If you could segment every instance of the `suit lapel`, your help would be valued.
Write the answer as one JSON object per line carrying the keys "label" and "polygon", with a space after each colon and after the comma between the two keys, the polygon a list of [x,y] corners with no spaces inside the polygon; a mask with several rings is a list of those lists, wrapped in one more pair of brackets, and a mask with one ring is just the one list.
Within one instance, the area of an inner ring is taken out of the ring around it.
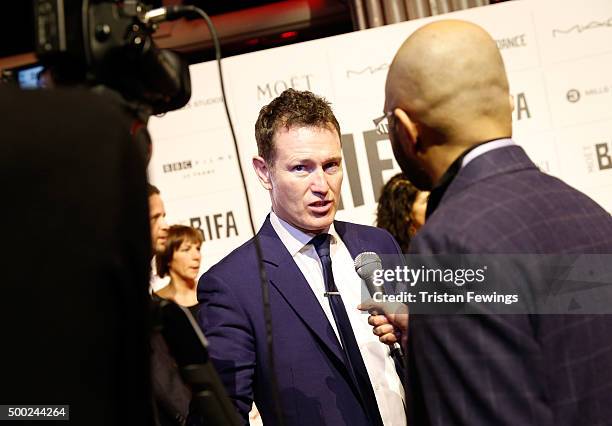
{"label": "suit lapel", "polygon": [[366,251],[364,245],[357,232],[355,232],[355,227],[349,227],[346,222],[334,221],[334,227],[336,231],[342,240],[344,244],[347,248],[353,259],[355,259],[361,252]]}
{"label": "suit lapel", "polygon": [[264,261],[268,265],[267,269],[269,281],[291,307],[304,323],[317,337],[324,347],[344,365],[344,357],[342,349],[334,332],[322,308],[305,278],[288,251],[274,230],[268,216],[258,235],[260,239]]}
{"label": "suit lapel", "polygon": [[537,170],[537,166],[531,161],[523,149],[519,146],[515,145],[496,149],[485,153],[475,158],[459,171],[445,192],[440,203],[441,204],[446,201],[451,197],[469,187],[476,182],[498,175],[512,173],[523,170],[532,169]]}

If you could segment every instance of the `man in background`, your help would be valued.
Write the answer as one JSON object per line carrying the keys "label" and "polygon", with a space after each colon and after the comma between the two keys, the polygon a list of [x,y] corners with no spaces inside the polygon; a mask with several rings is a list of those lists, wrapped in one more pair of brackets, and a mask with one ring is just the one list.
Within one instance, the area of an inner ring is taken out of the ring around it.
{"label": "man in background", "polygon": [[[431,190],[427,211],[427,221],[411,244],[411,252],[418,254],[612,254],[612,220],[609,214],[588,197],[555,178],[542,173],[512,139],[512,104],[503,62],[494,40],[481,28],[469,22],[446,20],[426,25],[411,35],[399,49],[389,70],[386,85],[385,112],[389,120],[390,137],[396,159],[409,179],[421,190]],[[412,401],[409,405],[412,425],[580,425],[609,424],[612,414],[610,399],[612,372],[611,315],[577,315],[412,315],[408,326],[407,316],[375,316],[370,319],[382,341],[390,343],[396,340],[390,321],[408,337]],[[524,292],[535,291],[527,283],[543,272],[532,269],[522,283]]]}
{"label": "man in background", "polygon": [[[161,197],[160,190],[152,184],[148,184],[147,189],[149,209],[149,214],[152,254],[153,260],[155,255],[162,252],[166,245],[167,239],[168,225],[166,221],[166,213],[163,201]],[[160,278],[157,274],[155,268],[155,261],[151,261],[151,268],[150,289],[154,292],[167,285],[169,280]]]}
{"label": "man in background", "polygon": [[157,254],[164,250],[167,238],[168,225],[166,221],[166,213],[159,189],[152,184],[148,184],[147,188],[149,208],[150,226],[152,249],[153,255]]}

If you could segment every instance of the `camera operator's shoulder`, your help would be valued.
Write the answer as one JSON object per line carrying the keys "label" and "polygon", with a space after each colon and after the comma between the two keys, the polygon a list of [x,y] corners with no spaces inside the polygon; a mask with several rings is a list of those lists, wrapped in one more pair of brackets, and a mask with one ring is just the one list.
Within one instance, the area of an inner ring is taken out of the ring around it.
{"label": "camera operator's shoulder", "polygon": [[90,89],[78,88],[63,88],[24,90],[8,85],[0,85],[0,92],[4,101],[0,108],[13,111],[18,110],[22,112],[27,108],[32,112],[44,110],[48,114],[54,116],[70,116],[67,114],[76,114],[80,116],[89,115],[95,116],[99,114],[120,115],[122,110],[119,101],[111,96],[95,92]]}
{"label": "camera operator's shoulder", "polygon": [[111,143],[113,137],[129,135],[129,118],[119,104],[114,102],[111,98],[94,93],[90,90],[71,88],[36,90],[23,90],[11,87],[0,87],[0,97],[3,101],[0,105],[0,115],[10,137],[26,137],[37,142],[43,140],[69,138],[83,141],[87,138],[96,139],[92,142]]}

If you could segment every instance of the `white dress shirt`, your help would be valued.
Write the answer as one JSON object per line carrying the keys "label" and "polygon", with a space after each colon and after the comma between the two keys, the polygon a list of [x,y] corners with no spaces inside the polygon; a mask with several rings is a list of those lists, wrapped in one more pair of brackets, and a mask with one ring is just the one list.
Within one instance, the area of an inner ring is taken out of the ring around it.
{"label": "white dress shirt", "polygon": [[[362,299],[362,291],[367,292],[364,283],[356,273],[353,260],[347,248],[336,232],[332,223],[328,232],[331,236],[330,247],[334,280],[344,304],[373,388],[383,422],[385,426],[406,426],[404,406],[404,391],[388,347],[380,342],[368,322],[368,314],[356,309]],[[305,233],[286,222],[271,211],[270,218],[272,226],[306,279],[323,310],[339,341],[337,327],[328,300],[324,295],[325,289],[321,262],[313,245],[309,243],[315,235]]]}

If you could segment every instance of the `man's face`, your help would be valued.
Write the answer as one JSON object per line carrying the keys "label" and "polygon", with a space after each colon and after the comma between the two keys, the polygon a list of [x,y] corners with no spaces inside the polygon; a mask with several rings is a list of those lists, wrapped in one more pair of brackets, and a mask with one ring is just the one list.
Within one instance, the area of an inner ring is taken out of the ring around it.
{"label": "man's face", "polygon": [[149,203],[150,225],[152,248],[154,253],[159,253],[164,250],[167,240],[167,236],[168,226],[165,219],[166,214],[162,200],[159,194],[154,194],[149,197]]}
{"label": "man's face", "polygon": [[340,138],[334,128],[300,127],[288,129],[282,128],[275,133],[275,156],[272,167],[268,167],[269,185],[273,210],[281,219],[306,232],[325,232],[333,222],[339,200],[343,174]]}

